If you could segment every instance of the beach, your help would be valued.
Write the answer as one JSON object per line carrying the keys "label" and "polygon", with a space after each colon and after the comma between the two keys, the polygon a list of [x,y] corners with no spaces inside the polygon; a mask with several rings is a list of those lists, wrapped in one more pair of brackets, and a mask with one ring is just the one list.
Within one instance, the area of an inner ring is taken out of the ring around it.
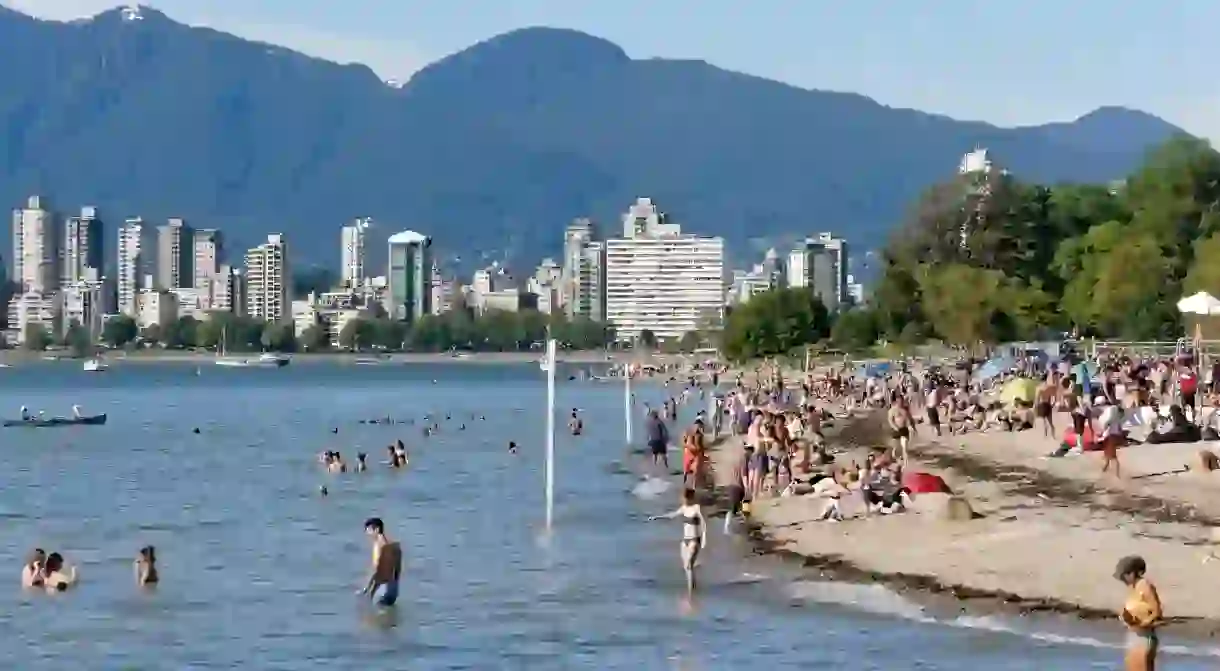
{"label": "beach", "polygon": [[[1210,560],[1220,521],[1220,473],[1180,472],[1206,444],[1131,446],[1120,451],[1124,479],[1100,478],[1100,454],[1046,458],[1058,441],[1043,437],[1040,429],[1016,433],[986,433],[936,438],[923,428],[912,449],[912,469],[938,475],[971,505],[975,519],[960,521],[946,519],[944,495],[916,495],[913,509],[901,514],[852,519],[837,523],[813,521],[824,501],[804,496],[766,498],[753,505],[750,522],[760,550],[792,556],[821,578],[886,584],[936,611],[1067,615],[1092,620],[1115,620],[1124,593],[1121,585],[1110,576],[1117,559],[1134,553],[1146,558],[1170,619],[1166,631],[1190,638],[1213,638],[1220,629],[1220,607],[1208,588],[1220,575],[1220,560]],[[870,414],[842,420],[835,439],[846,450],[837,457],[840,464],[863,458],[864,448],[885,446],[881,416]],[[741,440],[731,436],[710,452],[718,484],[723,485],[741,448]]]}

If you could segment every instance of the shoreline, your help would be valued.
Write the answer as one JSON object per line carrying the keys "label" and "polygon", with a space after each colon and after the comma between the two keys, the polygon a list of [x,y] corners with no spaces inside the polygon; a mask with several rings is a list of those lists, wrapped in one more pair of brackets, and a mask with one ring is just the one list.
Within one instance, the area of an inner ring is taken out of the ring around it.
{"label": "shoreline", "polygon": [[[1209,522],[1188,505],[1163,500],[1158,508],[1146,497],[1100,492],[1084,482],[1030,469],[1020,470],[965,450],[927,449],[921,444],[912,457],[919,469],[941,475],[956,493],[963,494],[978,514],[970,521],[947,521],[918,506],[901,514],[831,523],[811,521],[817,500],[803,497],[766,498],[756,504],[746,522],[746,533],[755,555],[771,555],[800,566],[806,580],[883,586],[925,610],[930,616],[1030,616],[1097,623],[1112,622],[1118,632],[1116,609],[1121,603],[1122,589],[1110,576],[1111,565],[1122,554],[1140,553],[1148,559],[1152,575],[1166,599],[1167,620],[1161,631],[1189,643],[1211,643],[1220,633],[1220,606],[1199,598],[1185,599],[1189,588],[1206,592],[1220,566],[1198,561],[1212,538]],[[852,450],[883,444],[879,417],[872,413],[845,419],[826,436],[844,460]],[[729,435],[709,446],[716,511],[724,511],[724,476],[742,443],[739,437]],[[1066,482],[1073,486],[1050,495],[1029,490],[1056,489]],[[1136,521],[1110,529],[1116,516]],[[1173,526],[1169,532],[1152,530]]]}
{"label": "shoreline", "polygon": [[[447,353],[392,353],[382,357],[375,353],[328,352],[288,354],[294,364],[321,364],[367,365],[361,362],[379,359],[378,365],[389,366],[411,364],[518,364],[535,363],[543,356],[542,352],[529,351],[525,352],[470,352],[457,357]],[[145,351],[103,353],[102,358],[110,365],[163,363],[204,364],[213,362],[219,358],[230,359],[256,358],[261,352],[244,352],[218,357],[215,353],[167,350]],[[658,353],[608,352],[602,350],[581,350],[577,351],[560,351],[559,364],[583,365],[614,364],[643,361],[650,363],[678,362],[684,360],[683,356]],[[17,366],[44,363],[83,362],[87,357],[72,357],[67,353],[0,350],[0,363]]]}

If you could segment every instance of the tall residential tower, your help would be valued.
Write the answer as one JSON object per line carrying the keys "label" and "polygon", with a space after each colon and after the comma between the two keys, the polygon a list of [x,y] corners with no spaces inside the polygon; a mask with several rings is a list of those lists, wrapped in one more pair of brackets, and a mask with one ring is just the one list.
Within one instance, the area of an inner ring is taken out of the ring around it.
{"label": "tall residential tower", "polygon": [[388,282],[389,296],[387,310],[390,318],[411,322],[431,313],[433,264],[431,256],[431,238],[412,231],[404,231],[391,236],[388,241]]}

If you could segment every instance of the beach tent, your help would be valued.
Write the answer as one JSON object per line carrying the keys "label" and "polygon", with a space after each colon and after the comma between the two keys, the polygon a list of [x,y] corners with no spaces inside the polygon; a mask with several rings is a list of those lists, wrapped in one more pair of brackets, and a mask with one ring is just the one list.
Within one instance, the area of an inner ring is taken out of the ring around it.
{"label": "beach tent", "polygon": [[993,379],[1013,369],[1016,365],[1016,359],[1011,356],[1000,356],[992,359],[983,364],[973,375],[974,382],[985,382]]}
{"label": "beach tent", "polygon": [[1213,296],[1205,292],[1199,292],[1191,296],[1178,300],[1177,307],[1180,313],[1206,316],[1220,314],[1220,300]]}
{"label": "beach tent", "polygon": [[1037,388],[1037,384],[1034,380],[1027,378],[1018,378],[1008,382],[1004,387],[1001,392],[1000,398],[1001,402],[1007,405],[1014,405],[1017,400],[1027,404],[1032,404],[1036,394]]}
{"label": "beach tent", "polygon": [[885,377],[890,371],[893,365],[889,362],[879,362],[875,363],[861,365],[857,370],[856,375],[859,377]]}
{"label": "beach tent", "polygon": [[902,484],[912,495],[933,493],[952,494],[952,491],[941,477],[932,474],[921,472],[908,472],[903,474]]}

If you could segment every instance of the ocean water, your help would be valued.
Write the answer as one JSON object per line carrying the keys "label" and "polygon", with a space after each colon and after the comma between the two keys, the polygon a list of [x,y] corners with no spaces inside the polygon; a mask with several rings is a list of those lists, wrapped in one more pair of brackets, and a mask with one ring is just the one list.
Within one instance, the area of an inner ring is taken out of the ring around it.
{"label": "ocean water", "polygon": [[[882,588],[806,582],[795,568],[773,558],[752,557],[742,540],[723,537],[715,520],[698,597],[687,603],[677,556],[678,527],[644,519],[675,504],[676,489],[639,488],[639,458],[625,450],[622,389],[610,383],[559,383],[555,531],[544,535],[544,381],[536,366],[431,365],[348,367],[300,363],[278,371],[136,363],[89,375],[70,363],[47,363],[0,370],[0,416],[15,416],[22,404],[58,415],[75,403],[110,416],[106,427],[0,430],[6,464],[0,472],[0,566],[8,566],[8,588],[0,587],[0,664],[11,669],[362,669],[840,669],[1113,669],[1118,665],[1117,632],[978,618],[939,621]],[[377,611],[355,594],[365,575],[369,550],[361,523],[374,514],[385,519],[389,534],[405,546],[405,581],[397,608]],[[80,568],[81,582],[73,592],[52,596],[21,591],[18,576],[23,556],[35,546],[62,553]],[[371,473],[322,474],[314,455],[327,449],[370,453]],[[131,563],[139,546],[156,545],[163,583],[152,593],[134,588]],[[407,443],[412,463],[400,472],[381,467],[385,446],[399,437]],[[1174,669],[1215,668],[1209,650],[1193,648],[1170,660]],[[575,439],[561,430],[570,407],[583,410],[587,434]],[[436,415],[442,431],[426,439],[419,428],[424,414]],[[656,385],[637,388],[640,401],[658,401],[665,392]],[[389,415],[405,423],[372,426],[359,420]],[[515,457],[505,449],[510,439],[522,446]]]}

